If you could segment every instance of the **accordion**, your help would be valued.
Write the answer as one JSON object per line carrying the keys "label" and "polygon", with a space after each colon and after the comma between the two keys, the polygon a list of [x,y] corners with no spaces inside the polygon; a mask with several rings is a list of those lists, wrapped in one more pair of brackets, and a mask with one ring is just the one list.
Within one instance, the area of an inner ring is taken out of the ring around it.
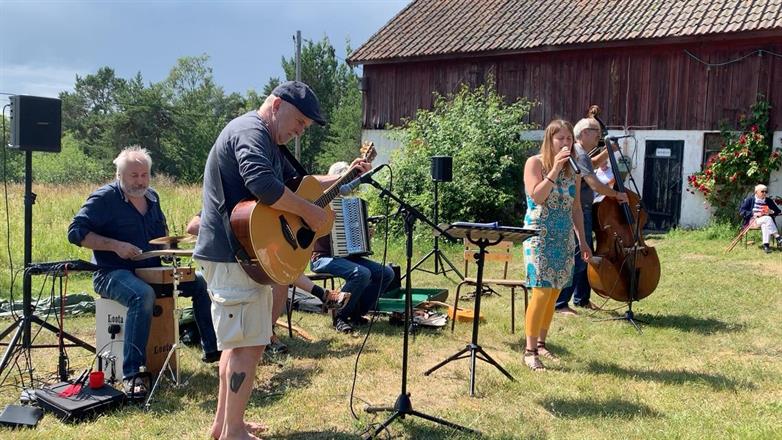
{"label": "accordion", "polygon": [[335,215],[333,227],[331,233],[331,243],[332,255],[336,257],[361,256],[371,255],[370,241],[367,220],[366,201],[357,197],[337,197],[330,203]]}

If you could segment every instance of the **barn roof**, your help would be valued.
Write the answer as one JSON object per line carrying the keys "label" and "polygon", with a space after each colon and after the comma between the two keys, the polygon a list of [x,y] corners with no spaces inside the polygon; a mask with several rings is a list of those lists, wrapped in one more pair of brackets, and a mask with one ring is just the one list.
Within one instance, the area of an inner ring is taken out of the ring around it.
{"label": "barn roof", "polygon": [[414,0],[349,56],[351,64],[368,64],[481,55],[505,54],[612,45],[633,45],[643,41],[647,44],[710,37],[738,38],[749,33],[782,37],[782,0]]}

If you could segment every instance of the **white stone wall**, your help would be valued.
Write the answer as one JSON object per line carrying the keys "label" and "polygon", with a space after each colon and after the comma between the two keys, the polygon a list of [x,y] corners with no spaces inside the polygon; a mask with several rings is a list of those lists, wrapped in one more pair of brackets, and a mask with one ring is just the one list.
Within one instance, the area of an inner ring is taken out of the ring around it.
{"label": "white stone wall", "polygon": [[[782,169],[775,171],[770,177],[769,188],[769,194],[776,197],[782,197]],[[782,149],[782,131],[777,131],[772,134],[773,142],[772,144],[774,149]]]}
{"label": "white stone wall", "polygon": [[[643,190],[643,162],[645,155],[646,140],[675,140],[684,141],[682,170],[681,209],[679,225],[688,228],[704,226],[711,218],[711,210],[702,195],[697,191],[695,195],[687,192],[687,177],[701,169],[703,150],[704,132],[693,130],[639,130],[626,133],[611,129],[610,136],[619,136],[630,133],[633,137],[618,140],[624,153],[630,160],[633,166],[632,175],[639,189]],[[362,134],[362,140],[372,140],[379,151],[376,164],[388,163],[390,152],[399,146],[399,142],[389,138],[387,130],[364,130]],[[775,196],[782,196],[782,170],[778,170],[770,176],[769,193]],[[520,138],[530,140],[542,140],[543,130],[535,130],[522,133]],[[773,147],[777,149],[782,148],[782,131],[773,132]]]}

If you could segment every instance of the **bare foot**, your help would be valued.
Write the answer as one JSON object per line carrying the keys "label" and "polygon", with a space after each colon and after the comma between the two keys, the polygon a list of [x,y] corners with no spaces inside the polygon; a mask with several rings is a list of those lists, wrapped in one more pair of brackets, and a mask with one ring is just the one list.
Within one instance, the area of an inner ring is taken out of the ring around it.
{"label": "bare foot", "polygon": [[[269,427],[263,423],[255,422],[244,422],[245,428],[249,436],[248,438],[252,439],[259,438],[255,436],[255,435],[264,433],[268,431]],[[222,428],[213,427],[211,431],[211,438],[217,440],[219,439]]]}

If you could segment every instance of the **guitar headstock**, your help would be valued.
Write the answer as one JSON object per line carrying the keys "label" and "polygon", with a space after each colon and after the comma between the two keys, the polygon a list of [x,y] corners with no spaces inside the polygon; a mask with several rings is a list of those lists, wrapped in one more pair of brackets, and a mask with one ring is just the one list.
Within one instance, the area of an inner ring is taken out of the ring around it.
{"label": "guitar headstock", "polygon": [[364,141],[360,149],[361,158],[366,161],[371,163],[377,156],[377,152],[373,142],[371,141]]}

